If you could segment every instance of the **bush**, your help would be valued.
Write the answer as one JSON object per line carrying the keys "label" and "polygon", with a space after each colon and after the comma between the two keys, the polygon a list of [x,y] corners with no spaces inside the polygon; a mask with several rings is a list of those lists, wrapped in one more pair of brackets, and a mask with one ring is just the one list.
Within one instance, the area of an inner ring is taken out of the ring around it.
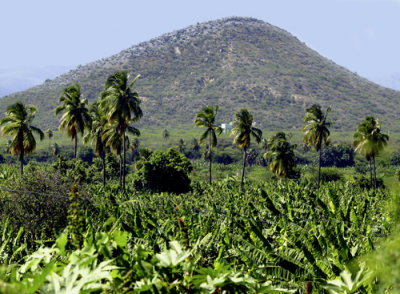
{"label": "bush", "polygon": [[352,166],[355,164],[354,157],[354,151],[353,147],[347,144],[339,144],[335,146],[336,145],[329,146],[323,150],[321,161],[322,166],[326,167],[330,166],[341,167],[345,167]]}
{"label": "bush", "polygon": [[218,153],[214,156],[213,161],[214,162],[222,164],[231,164],[236,161],[235,160],[230,154],[224,152]]}
{"label": "bush", "polygon": [[92,165],[93,159],[95,156],[95,154],[92,148],[85,146],[79,147],[77,157],[83,161],[88,163]]}
{"label": "bush", "polygon": [[[370,187],[370,177],[368,176],[361,175],[359,176],[354,176],[354,184],[359,187],[363,189],[369,189]],[[377,188],[385,188],[384,182],[382,178],[378,178],[376,179],[377,183]],[[374,185],[373,179],[372,180],[372,189]]]}
{"label": "bush", "polygon": [[136,188],[148,190],[154,192],[163,192],[184,193],[190,191],[190,180],[188,176],[193,168],[189,160],[183,155],[176,150],[172,148],[165,152],[157,151],[152,153],[147,161],[145,161],[141,164],[135,179],[134,182]]}
{"label": "bush", "polygon": [[71,188],[71,183],[64,181],[60,173],[34,164],[29,164],[27,167],[23,176],[15,176],[2,181],[2,186],[14,191],[4,192],[0,196],[2,207],[2,220],[8,218],[12,226],[17,229],[23,227],[25,231],[32,240],[46,239],[54,237],[56,233],[63,229],[67,224],[67,219],[69,203],[68,195]]}
{"label": "bush", "polygon": [[339,181],[343,179],[341,173],[335,168],[324,168],[322,169],[321,170],[321,180],[322,182],[326,182]]}
{"label": "bush", "polygon": [[399,166],[400,164],[400,153],[398,152],[397,152],[393,154],[390,161],[391,161],[391,165]]}

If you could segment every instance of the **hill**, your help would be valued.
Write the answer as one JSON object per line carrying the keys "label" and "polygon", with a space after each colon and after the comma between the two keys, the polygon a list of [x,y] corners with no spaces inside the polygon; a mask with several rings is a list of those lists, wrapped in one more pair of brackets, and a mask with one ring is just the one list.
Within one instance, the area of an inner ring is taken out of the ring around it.
{"label": "hill", "polygon": [[141,76],[136,88],[143,101],[144,116],[140,123],[141,127],[163,128],[168,127],[180,128],[192,127],[195,114],[202,106],[220,104],[219,122],[230,122],[235,112],[241,108],[248,108],[253,114],[258,126],[269,130],[286,129],[299,129],[302,125],[305,108],[314,103],[332,107],[331,119],[335,121],[334,128],[338,130],[354,130],[359,122],[367,115],[374,115],[383,121],[384,128],[398,129],[398,120],[400,92],[381,87],[334,63],[315,52],[286,31],[259,20],[248,18],[233,17],[191,26],[131,47],[117,54],[77,68],[66,73],[39,86],[0,99],[0,112],[4,113],[7,106],[16,100],[22,100],[40,107],[36,122],[43,128],[55,128],[59,125],[53,110],[57,106],[59,94],[63,88],[73,83],[81,83],[83,94],[91,102],[96,100],[109,74],[122,69]]}

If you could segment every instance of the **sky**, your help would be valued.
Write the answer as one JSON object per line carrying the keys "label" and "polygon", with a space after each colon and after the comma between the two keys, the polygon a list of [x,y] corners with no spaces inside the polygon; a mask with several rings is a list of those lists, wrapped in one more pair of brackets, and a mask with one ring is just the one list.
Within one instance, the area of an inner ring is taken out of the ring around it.
{"label": "sky", "polygon": [[1,80],[21,78],[25,75],[33,75],[50,68],[57,74],[87,63],[115,54],[131,46],[169,32],[201,22],[232,16],[254,17],[284,29],[324,56],[360,75],[372,79],[377,79],[400,72],[400,59],[398,55],[400,51],[400,0],[216,0],[204,0],[200,1],[184,0],[111,0],[0,0],[0,87]]}

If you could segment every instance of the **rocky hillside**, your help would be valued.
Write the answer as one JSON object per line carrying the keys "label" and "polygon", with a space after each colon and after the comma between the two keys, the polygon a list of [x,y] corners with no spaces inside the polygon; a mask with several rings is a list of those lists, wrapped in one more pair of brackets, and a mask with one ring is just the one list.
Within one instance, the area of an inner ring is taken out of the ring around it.
{"label": "rocky hillside", "polygon": [[334,128],[340,130],[354,130],[359,122],[367,115],[374,115],[382,120],[385,127],[399,128],[400,92],[381,87],[339,66],[315,52],[286,31],[256,19],[233,17],[194,25],[131,47],[117,54],[77,68],[52,80],[48,80],[43,84],[25,91],[4,97],[0,101],[0,112],[4,113],[6,106],[16,100],[22,100],[40,107],[37,122],[42,128],[57,127],[58,123],[53,110],[57,106],[59,94],[63,88],[73,83],[81,84],[84,96],[95,102],[102,89],[107,76],[115,71],[124,69],[135,75],[140,73],[141,77],[136,88],[143,101],[144,116],[140,123],[140,127],[171,128],[192,127],[195,113],[206,105],[220,104],[219,122],[230,122],[235,112],[241,108],[247,108],[251,111],[258,126],[267,129],[299,129],[302,125],[305,108],[314,103],[332,107],[331,119],[335,121]]}

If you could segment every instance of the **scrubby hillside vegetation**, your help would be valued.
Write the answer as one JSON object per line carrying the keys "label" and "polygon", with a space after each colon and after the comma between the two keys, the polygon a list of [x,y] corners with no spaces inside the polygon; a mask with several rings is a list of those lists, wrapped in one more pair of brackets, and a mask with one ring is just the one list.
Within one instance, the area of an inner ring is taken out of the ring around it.
{"label": "scrubby hillside vegetation", "polygon": [[91,102],[96,100],[108,75],[118,70],[125,70],[141,76],[136,86],[143,101],[144,117],[140,125],[148,127],[162,127],[166,125],[175,128],[190,127],[194,116],[198,109],[209,104],[221,105],[220,116],[221,122],[231,122],[233,114],[239,109],[246,108],[253,113],[258,126],[271,130],[298,129],[305,109],[312,104],[317,103],[325,107],[331,106],[335,110],[332,114],[335,124],[333,128],[339,130],[353,130],[360,117],[372,114],[380,117],[387,122],[388,128],[395,129],[399,123],[398,118],[400,93],[378,86],[323,57],[287,32],[267,23],[255,19],[234,17],[195,25],[159,37],[131,47],[113,56],[82,66],[32,89],[5,97],[0,100],[0,113],[4,112],[7,105],[18,99],[39,106],[38,123],[42,128],[54,128],[57,124],[57,120],[52,114],[62,89],[71,84],[78,83],[82,86],[82,93]]}

